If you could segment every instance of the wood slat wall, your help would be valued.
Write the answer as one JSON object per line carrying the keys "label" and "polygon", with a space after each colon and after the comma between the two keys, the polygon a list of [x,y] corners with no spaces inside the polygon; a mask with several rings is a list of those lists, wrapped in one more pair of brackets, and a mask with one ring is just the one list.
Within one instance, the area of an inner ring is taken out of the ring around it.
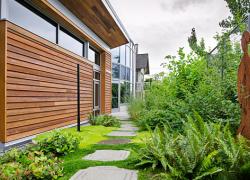
{"label": "wood slat wall", "polygon": [[104,114],[110,114],[112,110],[112,104],[111,106],[112,100],[112,87],[111,70],[111,54],[106,52],[103,52],[101,55],[102,62],[101,73],[101,88],[102,86],[101,93],[101,97],[103,97],[101,103],[101,112]]}
{"label": "wood slat wall", "polygon": [[0,21],[0,140],[1,142],[5,142],[6,140],[6,83],[5,85],[6,79],[6,46],[7,42],[6,33],[6,21]]}
{"label": "wood slat wall", "polygon": [[10,23],[7,23],[7,73],[6,86],[7,90],[6,107],[6,122],[6,140],[7,142],[53,129],[59,127],[65,126],[76,122],[77,114],[77,64],[80,64],[81,112],[81,119],[85,120],[92,111],[93,87],[93,64],[83,58],[73,54],[56,45],[49,42]]}

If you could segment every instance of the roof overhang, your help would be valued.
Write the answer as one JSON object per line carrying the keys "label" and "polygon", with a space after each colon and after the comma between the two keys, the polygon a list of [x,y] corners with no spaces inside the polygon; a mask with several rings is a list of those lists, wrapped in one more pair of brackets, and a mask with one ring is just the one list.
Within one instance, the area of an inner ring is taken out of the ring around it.
{"label": "roof overhang", "polygon": [[107,1],[97,0],[58,0],[67,8],[79,19],[87,26],[106,43],[110,48],[114,48],[120,46],[129,42],[128,38],[121,24],[119,24],[119,20],[115,19],[116,18],[113,13],[112,15],[113,9],[109,10],[110,4],[109,4],[104,3]]}

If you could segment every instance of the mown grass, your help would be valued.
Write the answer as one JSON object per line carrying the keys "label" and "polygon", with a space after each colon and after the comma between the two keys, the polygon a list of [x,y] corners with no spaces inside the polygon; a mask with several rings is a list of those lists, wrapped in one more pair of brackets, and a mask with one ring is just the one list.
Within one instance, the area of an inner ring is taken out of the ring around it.
{"label": "mown grass", "polygon": [[[142,145],[142,139],[147,138],[149,134],[148,132],[138,132],[138,135],[135,137],[123,137],[121,138],[131,139],[131,143],[118,145],[102,145],[97,143],[103,140],[110,139],[116,139],[122,137],[111,137],[105,136],[110,132],[117,129],[112,127],[94,126],[86,126],[81,128],[81,132],[77,132],[75,127],[71,128],[64,129],[61,131],[69,132],[76,136],[80,139],[80,144],[79,149],[74,152],[67,155],[61,158],[63,161],[64,172],[64,176],[59,179],[63,180],[70,179],[71,176],[75,174],[78,170],[83,169],[90,167],[97,166],[114,166],[127,169],[138,170],[139,174],[139,180],[145,180],[153,178],[150,170],[137,169],[139,168],[135,166],[137,162],[137,156],[134,150],[140,148]],[[97,150],[106,150],[104,149],[121,150],[127,150],[131,152],[129,157],[125,160],[121,161],[113,161],[109,162],[93,161],[83,160],[82,158],[88,154],[95,152]],[[38,141],[43,139],[47,137],[51,134],[50,132],[40,135],[34,140]]]}

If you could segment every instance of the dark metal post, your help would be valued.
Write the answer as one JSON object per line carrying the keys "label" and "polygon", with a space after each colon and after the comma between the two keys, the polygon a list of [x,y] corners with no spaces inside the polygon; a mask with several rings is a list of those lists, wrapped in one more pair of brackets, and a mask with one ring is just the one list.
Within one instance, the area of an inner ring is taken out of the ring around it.
{"label": "dark metal post", "polygon": [[80,131],[80,66],[81,65],[77,64],[77,131],[81,132]]}

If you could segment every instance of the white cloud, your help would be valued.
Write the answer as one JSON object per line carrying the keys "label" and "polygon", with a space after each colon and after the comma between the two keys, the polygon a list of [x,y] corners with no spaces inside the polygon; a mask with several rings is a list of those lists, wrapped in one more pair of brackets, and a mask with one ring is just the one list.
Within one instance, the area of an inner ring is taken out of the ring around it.
{"label": "white cloud", "polygon": [[150,59],[150,68],[152,74],[162,71],[160,64],[164,61],[164,57],[169,54],[175,55],[179,47],[183,47],[188,50],[188,46],[187,39],[190,34],[193,27],[195,27],[199,38],[204,37],[206,44],[211,47],[215,47],[216,42],[213,38],[216,32],[220,32],[219,22],[229,15],[229,11],[224,0],[150,0],[110,0],[110,1],[126,28],[134,42],[139,44],[139,52],[144,53],[149,53]]}

